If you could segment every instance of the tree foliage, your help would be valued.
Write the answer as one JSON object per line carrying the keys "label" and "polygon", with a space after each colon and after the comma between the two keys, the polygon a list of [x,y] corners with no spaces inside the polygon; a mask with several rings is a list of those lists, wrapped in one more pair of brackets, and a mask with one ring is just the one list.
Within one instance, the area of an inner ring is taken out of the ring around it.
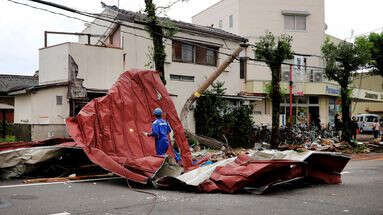
{"label": "tree foliage", "polygon": [[[187,0],[176,0],[170,3],[167,6],[157,7],[153,0],[145,0],[145,12],[147,16],[146,24],[146,28],[150,35],[153,41],[153,46],[150,52],[147,53],[147,57],[149,57],[149,61],[144,65],[147,67],[152,67],[154,63],[155,70],[159,71],[162,82],[166,85],[165,74],[165,65],[164,67],[166,57],[164,39],[168,38],[172,38],[176,33],[178,29],[173,22],[169,19],[165,17],[159,18],[157,13],[157,11],[161,11],[158,13],[163,13],[179,2],[184,2]],[[150,61],[153,60],[154,62]]]}
{"label": "tree foliage", "polygon": [[351,124],[350,111],[351,99],[349,94],[349,86],[352,80],[352,73],[360,69],[368,63],[371,56],[369,50],[371,46],[367,38],[361,38],[356,39],[355,43],[349,43],[345,41],[338,44],[331,42],[329,38],[326,39],[321,49],[323,57],[326,63],[325,73],[328,79],[338,82],[341,87],[342,111],[342,117],[343,125],[342,139],[350,143],[351,137],[350,122]]}
{"label": "tree foliage", "polygon": [[156,13],[156,6],[153,2],[153,0],[145,0],[145,11],[147,15],[147,24],[146,26],[149,33],[153,41],[153,56],[155,68],[160,74],[161,79],[164,84],[166,84],[165,76],[165,72],[164,65],[166,56],[165,51],[165,47],[163,41],[164,37],[163,39],[164,32],[162,27],[159,23]]}
{"label": "tree foliage", "polygon": [[355,39],[358,40],[363,40],[368,39],[368,40],[370,44],[370,49],[371,59],[369,63],[369,66],[373,67],[374,71],[374,73],[383,76],[383,33],[372,33],[367,37],[363,37]]}
{"label": "tree foliage", "polygon": [[255,44],[255,55],[258,60],[265,61],[270,68],[272,73],[272,83],[271,81],[272,89],[271,95],[272,105],[272,138],[270,143],[272,148],[278,148],[280,141],[280,131],[279,127],[280,121],[280,115],[281,91],[280,87],[281,75],[281,66],[284,61],[293,58],[293,53],[291,45],[292,41],[292,37],[288,35],[282,35],[276,38],[272,33],[268,32],[258,40]]}
{"label": "tree foliage", "polygon": [[225,94],[224,82],[218,82],[213,84],[211,89],[205,92],[203,96],[197,100],[196,109],[194,113],[196,122],[196,133],[199,135],[205,136],[217,139],[226,142],[226,137],[231,147],[253,147],[252,134],[253,122],[251,117],[252,109],[248,106],[240,105],[242,106],[235,106],[223,97]]}

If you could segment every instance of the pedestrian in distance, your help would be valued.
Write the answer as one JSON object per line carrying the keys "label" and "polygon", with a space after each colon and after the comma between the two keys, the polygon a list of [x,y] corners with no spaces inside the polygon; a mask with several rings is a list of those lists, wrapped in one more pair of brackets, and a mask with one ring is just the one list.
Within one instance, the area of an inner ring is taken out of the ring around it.
{"label": "pedestrian in distance", "polygon": [[342,124],[341,120],[338,118],[340,118],[338,114],[336,114],[335,117],[335,124],[334,122],[335,126],[336,134],[339,138],[341,138]]}
{"label": "pedestrian in distance", "polygon": [[380,124],[378,120],[379,119],[375,119],[375,121],[373,125],[373,131],[375,140],[376,139],[378,139],[380,135]]}
{"label": "pedestrian in distance", "polygon": [[143,132],[145,136],[154,137],[155,139],[155,144],[156,154],[160,156],[164,156],[166,153],[168,149],[169,145],[169,141],[168,136],[171,131],[169,124],[166,120],[162,119],[162,111],[160,108],[156,108],[153,113],[156,118],[156,119],[152,124],[152,129],[150,133],[146,132]]}
{"label": "pedestrian in distance", "polygon": [[351,126],[352,137],[355,142],[357,141],[357,136],[358,124],[357,119],[354,115],[354,117],[352,117]]}

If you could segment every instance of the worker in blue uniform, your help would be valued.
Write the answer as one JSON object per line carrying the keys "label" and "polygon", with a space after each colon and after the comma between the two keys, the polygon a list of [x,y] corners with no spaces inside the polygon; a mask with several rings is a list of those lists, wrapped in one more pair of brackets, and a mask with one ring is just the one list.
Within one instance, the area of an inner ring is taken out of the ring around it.
{"label": "worker in blue uniform", "polygon": [[151,133],[144,132],[145,137],[146,136],[150,136],[155,138],[155,142],[156,154],[161,156],[165,155],[167,151],[169,146],[169,142],[168,135],[171,131],[169,124],[166,120],[162,119],[162,111],[160,108],[156,108],[153,113],[155,115],[156,119],[152,124],[152,129]]}

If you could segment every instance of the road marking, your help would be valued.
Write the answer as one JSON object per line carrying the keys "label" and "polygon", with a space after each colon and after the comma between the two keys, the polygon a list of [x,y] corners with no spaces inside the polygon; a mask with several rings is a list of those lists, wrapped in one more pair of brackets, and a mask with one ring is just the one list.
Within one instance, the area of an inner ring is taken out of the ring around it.
{"label": "road marking", "polygon": [[123,177],[106,177],[108,178],[91,179],[79,180],[73,181],[57,182],[43,183],[27,184],[9,185],[0,186],[0,190],[2,188],[8,188],[23,187],[34,186],[49,185],[60,184],[75,183],[88,182],[101,181],[110,180],[119,179]]}
{"label": "road marking", "polygon": [[65,212],[60,213],[50,214],[48,215],[70,215],[70,213],[63,211]]}
{"label": "road marking", "polygon": [[345,174],[350,174],[352,172],[345,171],[341,173],[342,175]]}

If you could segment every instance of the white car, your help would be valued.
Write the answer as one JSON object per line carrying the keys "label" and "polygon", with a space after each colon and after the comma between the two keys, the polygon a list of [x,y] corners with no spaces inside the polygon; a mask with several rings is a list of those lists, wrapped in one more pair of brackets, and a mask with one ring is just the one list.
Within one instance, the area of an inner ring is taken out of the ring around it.
{"label": "white car", "polygon": [[367,132],[372,132],[373,130],[373,125],[376,119],[379,121],[377,122],[379,122],[381,118],[379,115],[371,114],[358,114],[360,115],[356,115],[358,123],[358,128],[359,126],[360,133]]}

